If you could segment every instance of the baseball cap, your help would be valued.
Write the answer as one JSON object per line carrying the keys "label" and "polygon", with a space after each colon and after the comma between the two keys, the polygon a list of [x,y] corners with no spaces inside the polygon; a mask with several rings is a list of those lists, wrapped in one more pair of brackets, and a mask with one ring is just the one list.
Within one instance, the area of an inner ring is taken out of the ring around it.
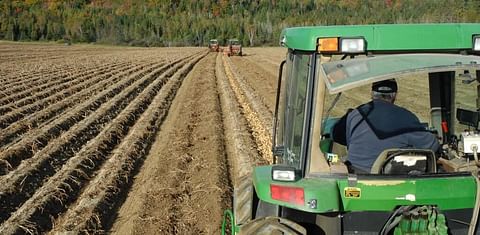
{"label": "baseball cap", "polygon": [[398,87],[396,82],[395,79],[388,79],[390,80],[385,80],[373,83],[372,86],[372,91],[373,91],[381,93],[390,93],[397,92]]}

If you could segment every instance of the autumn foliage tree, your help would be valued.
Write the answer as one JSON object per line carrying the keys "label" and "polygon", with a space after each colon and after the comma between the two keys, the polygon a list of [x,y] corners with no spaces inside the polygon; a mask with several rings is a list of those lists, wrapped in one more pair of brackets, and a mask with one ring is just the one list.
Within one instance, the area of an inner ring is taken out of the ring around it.
{"label": "autumn foliage tree", "polygon": [[374,1],[362,0],[194,0],[19,0],[0,0],[0,39],[20,41],[52,41],[91,42],[145,46],[203,46],[212,38],[217,38],[223,44],[230,38],[238,38],[245,45],[255,46],[264,45],[276,45],[282,28],[296,26],[351,24],[462,22],[480,22],[480,0],[378,0]]}

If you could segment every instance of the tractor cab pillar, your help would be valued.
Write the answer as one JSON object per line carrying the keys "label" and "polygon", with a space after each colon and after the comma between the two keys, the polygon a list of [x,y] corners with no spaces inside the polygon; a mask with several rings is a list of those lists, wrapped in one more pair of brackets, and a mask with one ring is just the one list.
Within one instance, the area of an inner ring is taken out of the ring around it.
{"label": "tractor cab pillar", "polygon": [[438,135],[441,139],[440,143],[447,143],[451,131],[450,130],[454,131],[455,116],[453,115],[455,112],[455,98],[455,72],[453,71],[446,72],[429,73],[429,88],[430,96],[431,118],[431,122],[433,127],[438,133]]}

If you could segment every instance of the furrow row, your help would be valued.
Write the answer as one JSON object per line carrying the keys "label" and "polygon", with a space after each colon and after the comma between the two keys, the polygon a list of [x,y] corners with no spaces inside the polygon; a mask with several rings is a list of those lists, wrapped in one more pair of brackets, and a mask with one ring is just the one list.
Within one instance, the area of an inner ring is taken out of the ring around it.
{"label": "furrow row", "polygon": [[[42,107],[42,105],[35,105],[37,103],[41,103],[44,101],[49,100],[54,103],[59,98],[53,99],[48,99],[60,93],[64,92],[73,87],[84,89],[93,84],[103,79],[107,79],[117,72],[117,69],[110,70],[108,69],[103,69],[95,72],[81,75],[75,75],[73,74],[65,78],[65,81],[55,86],[48,86],[38,91],[31,94],[27,94],[27,96],[21,99],[5,100],[6,105],[0,107],[0,115],[9,116],[6,114],[20,110],[30,105],[33,105],[33,107]],[[128,67],[126,66],[120,68],[125,69]],[[5,127],[0,124],[0,128]]]}
{"label": "furrow row", "polygon": [[[108,64],[117,64],[127,62],[131,63],[135,61],[140,63],[157,58],[152,56],[140,57],[139,60],[132,60],[132,58],[137,58],[136,54],[131,55],[130,53],[91,55],[83,55],[81,54],[73,60],[65,60],[65,55],[62,56],[63,60],[56,62],[57,61],[44,60],[37,62],[27,61],[29,62],[19,63],[15,62],[12,66],[2,65],[2,71],[11,71],[5,75],[4,82],[0,84],[0,89],[3,90],[10,89],[17,86],[27,84],[38,81],[44,77],[49,78],[53,78],[74,73],[82,72],[86,70]],[[70,52],[68,56],[72,56]]]}
{"label": "furrow row", "polygon": [[[177,73],[169,80],[155,97],[151,104],[129,133],[114,151],[102,168],[102,169],[88,185],[72,208],[68,210],[64,217],[62,222],[58,224],[56,230],[61,232],[72,231],[83,231],[87,233],[104,230],[108,221],[108,216],[117,205],[115,205],[118,196],[128,185],[134,171],[147,152],[157,131],[167,114],[169,108],[184,78],[191,70],[194,65],[204,56],[194,59]],[[82,215],[78,214],[82,211]]]}
{"label": "furrow row", "polygon": [[[13,234],[21,232],[33,232],[38,233],[51,229],[52,225],[51,217],[57,216],[60,212],[65,210],[67,205],[73,201],[80,192],[81,188],[89,178],[93,176],[95,172],[108,157],[110,152],[116,152],[115,148],[125,137],[130,132],[135,136],[140,134],[136,129],[130,130],[146,111],[153,112],[159,112],[158,107],[149,108],[159,91],[163,89],[169,78],[175,74],[187,72],[178,72],[178,67],[186,63],[181,63],[170,68],[164,75],[159,78],[159,73],[152,73],[147,76],[153,78],[150,84],[134,99],[124,108],[117,108],[122,111],[113,119],[109,120],[107,125],[97,133],[88,135],[94,138],[85,145],[72,157],[58,165],[62,168],[38,190],[6,221],[0,227],[0,233],[5,234]],[[124,142],[127,149],[138,149],[133,146],[145,146],[149,142],[144,142],[143,139],[139,139],[135,142]],[[118,151],[123,156],[130,157],[130,154],[123,149]],[[158,121],[158,118],[153,117],[148,119],[147,123]],[[122,167],[130,165],[128,162],[120,161]],[[103,166],[106,172],[111,172],[113,169],[108,169]],[[59,161],[59,157],[55,157],[55,161]],[[149,129],[153,125],[146,125]],[[148,130],[139,129],[144,132]],[[136,126],[143,126],[143,123]]]}
{"label": "furrow row", "polygon": [[272,148],[270,139],[271,137],[269,130],[265,127],[266,125],[263,117],[263,113],[261,109],[256,109],[260,107],[257,105],[255,100],[252,100],[252,94],[248,92],[239,80],[238,75],[236,75],[231,65],[225,56],[223,62],[225,69],[226,75],[234,93],[236,98],[241,106],[251,132],[252,136],[254,137],[258,152],[261,154],[262,159],[256,159],[256,161],[260,161],[264,163],[273,162],[273,157],[271,151]]}
{"label": "furrow row", "polygon": [[[74,72],[80,71],[84,71],[93,67],[91,63],[85,64],[79,63],[73,64],[67,63],[54,64],[51,63],[43,65],[38,65],[20,64],[15,67],[9,69],[11,70],[8,74],[4,79],[4,83],[2,83],[0,89],[7,90],[33,82],[37,82],[40,80],[53,78],[67,75]],[[27,71],[22,71],[22,68],[17,68],[21,66],[27,68]],[[115,64],[119,62],[113,61],[108,63]],[[99,63],[102,64],[108,64],[106,63]]]}
{"label": "furrow row", "polygon": [[[133,94],[138,93],[141,85],[145,85],[148,81],[153,79],[152,77],[144,76],[148,73],[160,73],[164,71],[173,64],[169,64],[156,69],[154,66],[142,71],[138,71],[129,76],[126,73],[121,76],[123,79],[115,85],[84,102],[71,111],[66,113],[56,120],[43,127],[39,130],[31,133],[33,135],[26,136],[20,141],[8,148],[0,154],[0,175],[5,174],[19,165],[22,160],[29,158],[34,155],[37,156],[42,153],[42,148],[48,144],[52,146],[51,140],[56,138],[64,132],[70,133],[74,136],[80,135],[76,132],[87,132],[89,126],[96,122],[100,124],[105,113],[118,112],[118,109],[127,104],[128,97],[133,98]],[[1,183],[3,178],[0,178]]]}
{"label": "furrow row", "polygon": [[[0,106],[15,102],[18,102],[27,97],[32,96],[38,92],[43,91],[48,88],[53,87],[70,82],[71,81],[87,75],[99,75],[103,74],[108,71],[115,70],[120,67],[125,67],[128,65],[126,61],[125,63],[109,64],[93,68],[94,69],[84,70],[79,73],[64,73],[58,76],[49,76],[43,77],[43,74],[38,76],[43,79],[38,79],[37,81],[25,80],[23,85],[16,85],[10,88],[3,88],[3,98],[0,99]],[[0,114],[4,114],[7,108],[0,107]]]}
{"label": "furrow row", "polygon": [[31,97],[32,103],[29,104],[15,110],[16,111],[11,112],[6,115],[0,116],[0,128],[4,129],[13,123],[28,115],[41,110],[62,100],[68,98],[76,93],[88,88],[101,81],[109,78],[113,76],[116,72],[110,72],[100,76],[91,76],[84,78],[75,80],[74,82],[50,89],[35,96],[36,97]]}
{"label": "furrow row", "polygon": [[[21,135],[27,132],[33,133],[38,132],[37,128],[54,118],[62,118],[64,112],[69,112],[69,110],[76,107],[80,103],[88,104],[78,112],[75,112],[74,119],[83,117],[95,109],[91,105],[99,106],[102,102],[98,101],[107,97],[105,92],[101,93],[101,99],[97,99],[93,102],[83,102],[86,100],[91,99],[98,93],[106,89],[114,88],[119,80],[126,80],[126,82],[133,82],[133,80],[128,80],[128,75],[136,73],[144,73],[149,72],[155,68],[162,65],[154,62],[144,65],[139,65],[122,72],[115,73],[110,79],[103,80],[89,88],[81,91],[73,95],[68,99],[63,100],[29,116],[28,117],[13,123],[0,133],[0,148],[0,160],[2,155],[1,152],[10,145],[14,143],[16,139],[22,137],[27,140],[29,136],[25,137]],[[49,140],[43,140],[36,143],[43,143]],[[36,147],[42,147],[37,144]],[[123,82],[118,85],[124,84]],[[63,129],[62,127],[57,130]]]}
{"label": "furrow row", "polygon": [[48,74],[52,76],[56,76],[65,72],[65,64],[56,64],[58,65],[53,65],[46,67],[39,67],[37,66],[33,68],[29,68],[28,70],[21,70],[21,64],[14,67],[6,67],[5,64],[2,70],[7,72],[2,76],[1,80],[1,88],[3,89],[14,86],[18,84],[23,84],[27,80],[38,77],[43,75]]}

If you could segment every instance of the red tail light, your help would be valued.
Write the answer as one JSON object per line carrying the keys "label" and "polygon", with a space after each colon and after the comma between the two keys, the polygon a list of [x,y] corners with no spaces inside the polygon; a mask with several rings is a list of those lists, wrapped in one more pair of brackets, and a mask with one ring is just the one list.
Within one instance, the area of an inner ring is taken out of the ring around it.
{"label": "red tail light", "polygon": [[298,205],[304,205],[304,190],[303,188],[274,185],[270,185],[271,195],[272,199],[273,199],[286,202],[291,203]]}

